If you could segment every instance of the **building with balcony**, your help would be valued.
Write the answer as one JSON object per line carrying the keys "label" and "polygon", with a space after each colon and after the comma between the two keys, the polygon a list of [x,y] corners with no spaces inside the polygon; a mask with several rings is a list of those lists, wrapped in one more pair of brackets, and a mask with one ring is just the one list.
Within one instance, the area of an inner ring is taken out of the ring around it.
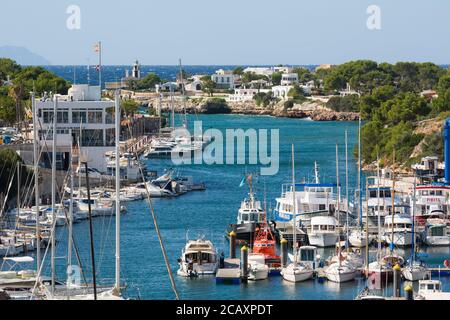
{"label": "building with balcony", "polygon": [[[80,84],[72,85],[66,96],[58,95],[57,114],[57,135],[56,148],[57,170],[68,170],[70,163],[70,154],[73,153],[74,157],[80,155],[82,159],[88,162],[88,166],[96,169],[102,172],[106,172],[106,164],[105,153],[114,150],[115,136],[114,110],[115,106],[114,101],[107,101],[101,100],[100,87]],[[53,133],[52,129],[54,113],[54,97],[36,100],[36,108],[38,116],[39,126],[38,130],[39,136],[39,142],[42,149],[41,166],[51,168]]]}

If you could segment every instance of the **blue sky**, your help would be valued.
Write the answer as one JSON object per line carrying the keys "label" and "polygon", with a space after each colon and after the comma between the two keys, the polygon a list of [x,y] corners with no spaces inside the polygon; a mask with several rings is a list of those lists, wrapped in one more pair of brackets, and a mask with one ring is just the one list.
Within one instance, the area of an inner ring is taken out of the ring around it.
{"label": "blue sky", "polygon": [[[90,0],[15,0],[2,3],[0,14],[0,45],[23,46],[56,64],[78,64],[95,63],[96,59],[91,46],[97,40],[102,40],[104,64],[130,64],[136,57],[144,64],[176,64],[180,56],[185,64],[305,64],[338,63],[360,58],[391,62],[400,61],[431,61],[437,63],[450,63],[450,1],[444,0],[307,0],[189,0],[128,0],[124,1]],[[81,7],[81,30],[70,30],[66,28],[67,7],[72,4]],[[369,5],[378,5],[381,10],[381,30],[370,30],[365,26],[369,15],[365,12]]]}

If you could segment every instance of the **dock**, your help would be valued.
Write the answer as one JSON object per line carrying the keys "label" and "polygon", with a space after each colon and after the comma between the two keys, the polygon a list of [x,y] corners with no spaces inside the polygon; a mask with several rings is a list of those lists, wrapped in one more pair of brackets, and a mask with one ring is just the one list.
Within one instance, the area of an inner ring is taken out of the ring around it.
{"label": "dock", "polygon": [[228,258],[224,260],[224,268],[219,268],[216,274],[216,283],[219,284],[240,284],[242,281],[240,266],[240,260],[236,258],[234,259]]}

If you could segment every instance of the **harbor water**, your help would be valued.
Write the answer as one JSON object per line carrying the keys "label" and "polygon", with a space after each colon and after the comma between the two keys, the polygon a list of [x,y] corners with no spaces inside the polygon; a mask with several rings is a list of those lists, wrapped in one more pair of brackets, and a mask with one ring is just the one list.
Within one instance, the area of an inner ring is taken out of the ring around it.
{"label": "harbor water", "polygon": [[[152,200],[180,297],[187,299],[352,299],[366,286],[363,279],[341,284],[312,280],[295,284],[286,282],[279,276],[271,277],[267,280],[239,285],[216,285],[214,277],[183,278],[176,276],[177,262],[187,238],[191,239],[200,234],[211,240],[219,251],[223,250],[228,256],[228,242],[224,236],[227,225],[236,221],[237,211],[243,198],[247,196],[246,186],[240,187],[240,183],[245,173],[258,171],[260,166],[240,165],[203,165],[184,165],[176,168],[181,175],[193,176],[196,182],[205,182],[207,190],[187,193],[179,197]],[[272,176],[259,176],[255,178],[256,193],[259,200],[267,199],[269,213],[281,191],[281,184],[289,182],[291,172],[290,153],[291,142],[296,146],[296,174],[299,181],[304,177],[307,182],[313,178],[314,160],[319,164],[321,181],[326,182],[335,182],[335,143],[339,144],[341,181],[344,181],[345,167],[344,132],[348,129],[349,141],[349,187],[351,195],[357,184],[357,166],[353,151],[357,143],[357,122],[315,122],[307,120],[279,118],[260,116],[223,115],[188,115],[189,126],[196,120],[202,120],[203,128],[232,129],[279,129],[280,147],[279,172]],[[147,201],[126,202],[127,212],[121,216],[121,275],[127,297],[146,299],[175,299],[167,272]],[[106,285],[114,283],[114,241],[115,225],[113,216],[94,218],[95,255],[98,281]],[[89,243],[89,226],[87,220],[74,225],[75,242],[87,281],[91,283],[91,275]],[[66,281],[67,228],[57,228],[57,279]],[[421,249],[427,253],[426,261],[433,265],[439,265],[450,256],[449,247]],[[170,160],[145,160],[149,170],[155,170],[160,174],[173,165]],[[328,258],[333,252],[332,248],[317,251],[323,258]],[[44,275],[50,275],[50,260],[47,252]],[[450,280],[442,277],[444,290],[450,290]],[[409,252],[399,252],[408,257]],[[77,261],[75,255],[71,261]]]}

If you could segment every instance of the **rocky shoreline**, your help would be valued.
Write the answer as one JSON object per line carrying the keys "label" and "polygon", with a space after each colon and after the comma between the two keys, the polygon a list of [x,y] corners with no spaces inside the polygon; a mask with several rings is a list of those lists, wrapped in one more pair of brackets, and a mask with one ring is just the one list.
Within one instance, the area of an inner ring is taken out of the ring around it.
{"label": "rocky shoreline", "polygon": [[[302,104],[295,105],[291,108],[286,108],[283,101],[276,104],[265,107],[259,106],[253,101],[249,101],[247,102],[228,102],[228,111],[219,113],[250,115],[264,115],[277,117],[300,118],[308,118],[314,121],[357,121],[359,118],[359,113],[351,112],[337,112],[325,107],[321,102],[306,102]],[[193,99],[186,101],[186,112],[192,114],[205,114],[210,113],[207,109],[205,100],[198,101]],[[162,111],[165,112],[171,111],[170,103],[162,103]],[[183,107],[181,103],[175,103],[175,112],[183,112]]]}

